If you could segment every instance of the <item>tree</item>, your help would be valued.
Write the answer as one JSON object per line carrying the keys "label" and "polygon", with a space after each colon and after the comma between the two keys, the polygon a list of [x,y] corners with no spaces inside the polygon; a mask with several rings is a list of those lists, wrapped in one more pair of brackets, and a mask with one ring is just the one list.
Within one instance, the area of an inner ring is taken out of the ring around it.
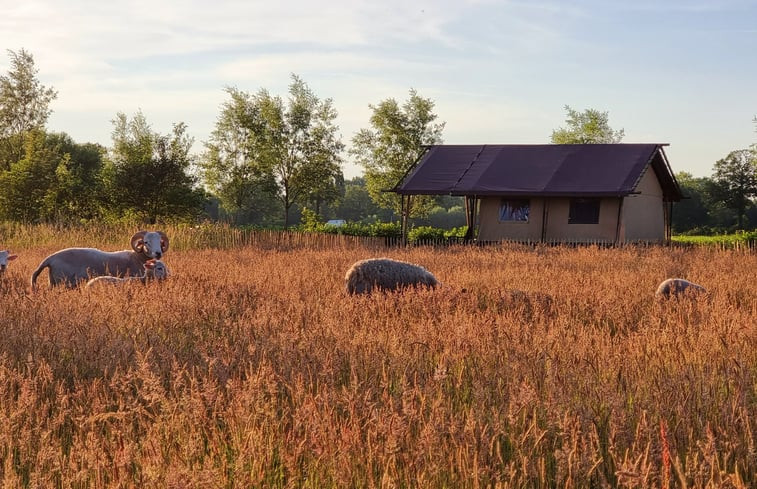
{"label": "tree", "polygon": [[226,88],[231,99],[223,103],[221,114],[218,118],[209,142],[205,143],[206,151],[200,164],[204,183],[209,191],[218,198],[223,212],[230,215],[233,222],[263,224],[268,215],[275,212],[277,204],[275,200],[276,184],[272,174],[263,168],[259,157],[255,154],[254,135],[262,131],[262,121],[253,97],[234,88]]}
{"label": "tree", "polygon": [[66,133],[47,133],[40,128],[23,132],[21,139],[23,141],[21,158],[12,164],[8,170],[0,171],[0,185],[4,190],[0,195],[0,219],[29,222],[92,219],[100,214],[102,187],[100,176],[104,148],[93,144],[78,145]]}
{"label": "tree", "polygon": [[[376,106],[368,105],[373,112],[370,119],[371,129],[361,129],[353,138],[353,146],[350,152],[365,170],[364,175],[367,187],[372,199],[382,208],[392,209],[399,215],[401,211],[401,201],[399,195],[387,191],[397,185],[422,154],[424,146],[441,143],[441,137],[445,123],[435,123],[437,116],[433,111],[434,101],[419,96],[415,90],[411,88],[408,100],[401,105],[394,99],[386,99]],[[416,197],[409,216],[426,215],[432,204],[432,199],[428,197]]]}
{"label": "tree", "polygon": [[73,141],[71,137],[64,133],[48,133],[48,143],[62,157],[61,162],[55,170],[56,177],[55,182],[49,193],[48,198],[49,205],[54,209],[54,219],[59,220],[63,219],[90,220],[100,217],[103,211],[105,191],[102,179],[103,159],[107,149],[98,144],[91,143],[79,144]]}
{"label": "tree", "polygon": [[0,173],[0,188],[4,188],[0,195],[0,215],[4,219],[21,222],[39,222],[49,216],[51,210],[49,205],[51,188],[53,188],[56,181],[57,174],[56,170],[61,165],[65,166],[66,162],[47,142],[47,135],[41,130],[31,130],[24,133],[23,156],[17,161],[12,163],[9,169]]}
{"label": "tree", "polygon": [[266,217],[278,211],[278,203],[275,197],[276,187],[272,174],[264,172],[253,163],[233,156],[228,152],[222,155],[223,148],[214,144],[208,143],[208,150],[205,154],[201,166],[205,184],[210,192],[218,198],[222,212],[237,224],[261,224],[270,223]]}
{"label": "tree", "polygon": [[319,215],[325,206],[336,201],[344,196],[345,190],[345,184],[342,172],[335,174],[326,169],[322,177],[314,176],[314,186],[310,191],[306,199],[306,203]]}
{"label": "tree", "polygon": [[558,129],[553,131],[551,137],[551,142],[555,144],[596,144],[617,143],[621,142],[624,136],[624,129],[616,131],[610,127],[609,122],[608,112],[603,112],[593,109],[587,109],[583,112],[579,112],[566,105],[565,108],[567,115],[566,121],[567,127]]}
{"label": "tree", "polygon": [[710,214],[712,204],[710,194],[714,183],[711,178],[703,177],[698,178],[687,172],[678,172],[675,177],[685,198],[681,201],[674,204],[672,222],[673,232],[680,233],[693,230],[704,230],[713,224]]}
{"label": "tree", "polygon": [[186,135],[186,125],[182,123],[174,124],[171,135],[162,135],[152,131],[142,113],[138,112],[130,121],[124,113],[117,114],[112,135],[113,144],[105,172],[105,179],[112,209],[122,215],[133,215],[153,225],[161,218],[184,219],[196,217],[201,213],[205,202],[204,193],[196,187],[196,180],[189,172],[192,161],[189,152],[194,140]]}
{"label": "tree", "polygon": [[50,102],[58,96],[54,89],[43,86],[36,77],[38,71],[35,67],[33,56],[23,49],[19,52],[8,51],[12,67],[6,76],[0,76],[0,170],[9,170],[11,163],[21,159],[23,151],[23,133],[35,129],[42,129],[46,123],[51,111],[49,107]]}
{"label": "tree", "polygon": [[367,189],[364,176],[357,176],[345,182],[344,193],[333,210],[333,217],[340,218],[355,222],[372,222],[376,220],[390,220],[392,214],[390,210],[385,210],[378,207],[371,197]]}
{"label": "tree", "polygon": [[753,203],[751,199],[757,196],[757,157],[753,150],[744,149],[731,152],[724,158],[716,162],[714,166],[715,171],[713,177],[716,183],[715,192],[715,200],[722,202],[725,206],[735,211],[737,216],[737,227],[742,230],[746,211]]}
{"label": "tree", "polygon": [[343,179],[340,154],[344,147],[337,133],[338,129],[334,122],[337,115],[331,99],[320,100],[299,77],[293,74],[287,102],[263,89],[252,95],[233,88],[226,88],[232,100],[224,104],[211,139],[206,145],[208,149],[203,165],[206,184],[221,200],[224,206],[238,207],[245,202],[234,202],[228,199],[230,188],[265,191],[271,189],[284,208],[284,227],[288,228],[291,208],[295,203],[304,203],[317,195],[322,200],[334,200],[334,192],[325,191],[331,184],[336,185]]}

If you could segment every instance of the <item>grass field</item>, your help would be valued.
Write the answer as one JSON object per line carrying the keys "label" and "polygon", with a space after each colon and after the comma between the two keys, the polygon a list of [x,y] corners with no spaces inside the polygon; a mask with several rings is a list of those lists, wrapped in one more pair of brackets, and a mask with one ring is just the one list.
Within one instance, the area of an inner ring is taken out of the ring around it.
{"label": "grass field", "polygon": [[[737,250],[648,248],[473,247],[373,249],[349,242],[330,242],[330,246],[234,245],[233,239],[211,249],[185,231],[167,230],[173,241],[165,260],[174,275],[165,283],[96,289],[28,291],[28,276],[48,253],[69,245],[96,245],[101,240],[76,230],[6,230],[6,240],[19,255],[0,282],[0,479],[3,487],[478,487],[533,488],[634,487],[748,488],[757,486],[757,254]],[[344,272],[358,259],[383,255],[425,265],[444,283],[440,289],[348,298],[343,289]],[[659,281],[676,275],[702,284],[711,292],[699,300],[657,302],[652,295]],[[105,249],[124,248],[130,232],[119,246],[110,234]],[[515,289],[526,292],[526,299],[509,293]]]}

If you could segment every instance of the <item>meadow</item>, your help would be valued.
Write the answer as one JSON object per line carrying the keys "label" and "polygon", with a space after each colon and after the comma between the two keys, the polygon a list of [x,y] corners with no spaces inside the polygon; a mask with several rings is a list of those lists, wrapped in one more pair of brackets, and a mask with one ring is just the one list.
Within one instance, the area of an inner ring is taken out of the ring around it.
{"label": "meadow", "polygon": [[[205,229],[165,229],[173,241],[165,259],[173,275],[165,282],[96,289],[47,289],[47,271],[37,292],[29,292],[29,275],[47,254],[70,245],[123,249],[134,229],[126,230],[0,227],[0,246],[19,254],[0,282],[0,482],[3,487],[131,488],[298,487],[702,488],[757,487],[757,254],[749,251],[705,248],[472,246],[385,248],[376,243],[336,239],[245,239],[228,230],[222,238]],[[344,291],[344,273],[354,261],[373,256],[386,256],[425,265],[444,285],[437,289],[349,298]],[[710,293],[699,300],[657,301],[653,295],[658,282],[676,275],[706,286]]]}

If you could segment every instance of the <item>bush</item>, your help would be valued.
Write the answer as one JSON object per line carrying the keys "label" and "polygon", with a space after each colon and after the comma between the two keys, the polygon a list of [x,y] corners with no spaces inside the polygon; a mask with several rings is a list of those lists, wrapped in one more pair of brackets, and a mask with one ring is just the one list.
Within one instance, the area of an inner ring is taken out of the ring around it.
{"label": "bush", "polygon": [[419,226],[412,229],[408,232],[408,238],[409,242],[414,244],[419,242],[428,241],[443,241],[445,238],[445,232],[443,229],[435,228],[428,226]]}
{"label": "bush", "polygon": [[378,222],[370,224],[365,224],[358,222],[348,222],[341,226],[328,226],[320,224],[314,231],[332,234],[341,234],[353,236],[386,237],[396,238],[401,236],[401,226],[399,222]]}
{"label": "bush", "polygon": [[305,207],[304,207],[301,212],[300,228],[304,231],[311,232],[317,232],[322,230],[326,226],[321,222],[322,218],[314,211]]}
{"label": "bush", "polygon": [[322,226],[322,232],[333,234],[340,234],[354,236],[370,236],[370,232],[369,227],[361,223],[347,221],[343,226]]}
{"label": "bush", "polygon": [[690,235],[686,234],[672,236],[673,242],[681,244],[704,245],[712,245],[724,247],[729,247],[746,245],[753,246],[757,241],[757,231],[746,232],[742,231],[732,234],[704,235]]}
{"label": "bush", "polygon": [[[312,226],[308,220],[308,226],[302,226],[302,230],[310,232],[316,232],[354,236],[397,238],[402,238],[401,222],[377,222],[370,224],[349,221],[341,226],[330,226],[320,223]],[[413,243],[428,241],[446,242],[459,240],[465,237],[467,226],[463,226],[447,230],[430,226],[416,226],[408,231],[408,242]]]}
{"label": "bush", "polygon": [[453,228],[444,232],[444,236],[448,239],[461,239],[465,238],[468,228],[467,226],[461,226],[459,227]]}
{"label": "bush", "polygon": [[447,243],[460,240],[464,238],[467,231],[467,226],[463,226],[447,230],[428,226],[419,226],[412,229],[408,232],[408,238],[409,242],[414,244],[426,242],[430,242]]}
{"label": "bush", "polygon": [[400,222],[377,222],[370,225],[369,227],[371,231],[371,236],[381,237],[385,237],[398,238],[402,236],[402,230]]}

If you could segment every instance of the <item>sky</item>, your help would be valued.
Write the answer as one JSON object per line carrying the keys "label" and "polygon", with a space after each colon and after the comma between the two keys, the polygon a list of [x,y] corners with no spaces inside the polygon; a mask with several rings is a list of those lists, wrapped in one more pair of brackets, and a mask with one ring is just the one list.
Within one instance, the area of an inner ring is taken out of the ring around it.
{"label": "sky", "polygon": [[[214,128],[229,86],[252,94],[263,88],[286,99],[292,74],[299,76],[320,99],[332,99],[342,140],[349,149],[354,133],[370,126],[371,107],[387,99],[407,101],[411,89],[434,102],[439,122],[445,122],[443,141],[448,144],[548,144],[553,130],[565,126],[566,105],[579,111],[591,108],[608,113],[612,129],[624,129],[626,143],[668,143],[666,150],[673,171],[711,177],[715,161],[757,142],[757,125],[751,121],[757,114],[757,0],[592,0],[562,1],[415,0],[263,1],[254,0],[176,1],[27,0],[3,3],[0,30],[0,75],[10,70],[8,51],[32,53],[40,83],[57,91],[47,129],[68,134],[78,143],[99,143],[110,148],[113,121],[119,112],[131,117],[141,110],[154,132],[169,134],[174,123],[184,122],[195,141],[193,152],[201,153]],[[345,152],[345,178],[363,174]]]}

